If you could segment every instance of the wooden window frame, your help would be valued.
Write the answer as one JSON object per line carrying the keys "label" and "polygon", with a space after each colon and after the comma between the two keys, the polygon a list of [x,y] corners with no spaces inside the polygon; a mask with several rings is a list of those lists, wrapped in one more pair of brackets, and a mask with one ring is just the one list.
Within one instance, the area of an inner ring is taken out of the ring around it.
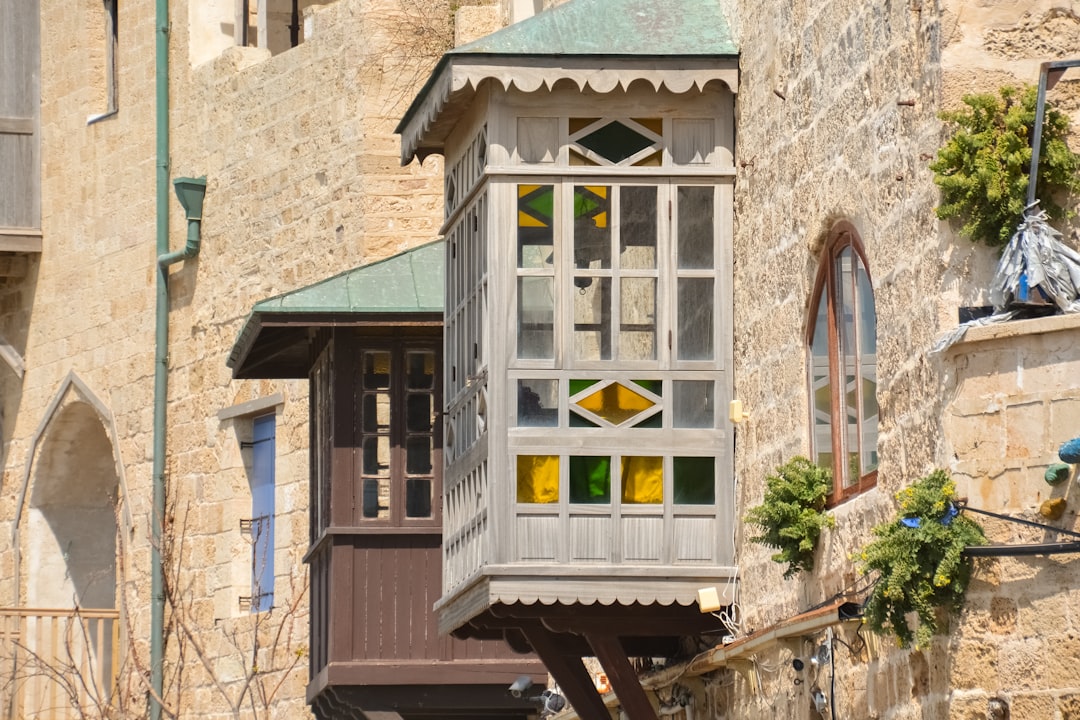
{"label": "wooden window frame", "polygon": [[[355,337],[353,341],[357,362],[355,370],[356,405],[355,410],[358,455],[355,482],[355,525],[360,533],[363,529],[396,528],[441,528],[442,504],[443,446],[442,409],[442,346],[437,337],[409,336],[395,339]],[[389,393],[391,410],[390,441],[391,464],[389,477],[390,495],[389,516],[384,518],[363,518],[363,417],[363,353],[370,352],[390,352],[391,366]],[[408,353],[413,351],[431,352],[434,356],[434,370],[432,394],[432,410],[435,416],[431,428],[432,447],[431,462],[431,514],[427,517],[409,517],[405,514],[407,473],[406,438],[416,431],[407,431],[405,413],[408,395],[406,361]]]}
{"label": "wooden window frame", "polygon": [[[863,245],[856,229],[850,223],[840,222],[832,229],[824,249],[809,307],[806,337],[808,402],[810,429],[810,453],[816,462],[815,401],[813,367],[813,344],[817,323],[817,315],[822,293],[826,293],[828,332],[829,384],[831,392],[831,441],[833,486],[828,501],[828,506],[835,506],[876,486],[878,471],[877,466],[845,487],[848,464],[846,442],[847,422],[841,359],[838,298],[838,258],[845,249],[850,248],[866,273],[871,299],[874,291],[873,283]],[[854,328],[856,365],[862,367],[862,358],[858,336],[858,323],[853,320]],[[857,404],[860,433],[864,422],[862,394],[859,388]],[[878,329],[875,308],[874,333]],[[860,457],[862,452],[860,435]]]}

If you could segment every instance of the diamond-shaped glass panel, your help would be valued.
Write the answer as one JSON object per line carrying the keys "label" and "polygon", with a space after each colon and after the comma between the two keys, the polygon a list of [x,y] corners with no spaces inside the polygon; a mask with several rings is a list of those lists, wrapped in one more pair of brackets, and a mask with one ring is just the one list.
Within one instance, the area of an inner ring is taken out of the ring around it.
{"label": "diamond-shaped glass panel", "polygon": [[654,402],[623,385],[618,383],[613,383],[579,400],[576,404],[615,425],[619,425],[654,406]]}
{"label": "diamond-shaped glass panel", "polygon": [[578,140],[578,144],[615,164],[619,163],[654,144],[654,140],[618,121],[613,121]]}

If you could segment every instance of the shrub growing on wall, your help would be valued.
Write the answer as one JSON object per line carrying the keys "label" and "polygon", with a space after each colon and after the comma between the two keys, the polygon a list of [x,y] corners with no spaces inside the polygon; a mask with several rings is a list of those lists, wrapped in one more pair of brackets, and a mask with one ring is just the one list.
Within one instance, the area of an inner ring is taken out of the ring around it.
{"label": "shrub growing on wall", "polygon": [[[961,555],[967,546],[984,544],[986,540],[981,525],[959,513],[955,501],[955,485],[944,471],[938,470],[897,493],[900,508],[896,520],[878,526],[872,531],[876,539],[864,548],[861,555],[863,573],[878,570],[880,575],[864,608],[864,619],[876,633],[895,635],[903,648],[915,641],[916,647],[925,647],[938,630],[936,608],[942,608],[955,613],[961,608],[971,574],[971,560]],[[907,623],[906,614],[915,612],[919,619],[918,629],[913,633]]]}
{"label": "shrub growing on wall", "polygon": [[766,477],[766,489],[762,504],[751,508],[746,517],[746,521],[758,527],[762,533],[749,540],[779,550],[772,557],[772,561],[788,564],[783,577],[789,578],[801,570],[811,570],[813,566],[813,554],[823,527],[834,527],[835,519],[823,511],[831,486],[831,473],[804,457],[795,457]]}
{"label": "shrub growing on wall", "polygon": [[[1025,210],[1037,97],[1035,85],[1022,88],[1002,87],[997,94],[974,94],[963,97],[964,109],[940,113],[952,134],[929,167],[935,174],[935,182],[941,189],[941,203],[936,212],[940,219],[958,219],[961,223],[960,234],[993,247],[1003,247],[1015,231]],[[1067,213],[1052,199],[1056,193],[1080,190],[1080,156],[1070,150],[1065,140],[1069,132],[1069,119],[1048,101],[1044,120],[1036,196],[1051,219],[1062,219]]]}

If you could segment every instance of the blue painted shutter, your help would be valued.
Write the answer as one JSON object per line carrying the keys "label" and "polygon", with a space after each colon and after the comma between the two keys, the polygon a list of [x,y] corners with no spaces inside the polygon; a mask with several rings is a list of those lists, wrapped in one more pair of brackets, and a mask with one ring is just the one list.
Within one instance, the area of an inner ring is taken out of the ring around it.
{"label": "blue painted shutter", "polygon": [[273,604],[274,562],[275,467],[275,415],[267,415],[253,419],[253,453],[251,486],[252,500],[252,519],[253,560],[252,569],[252,612],[258,612],[270,609]]}

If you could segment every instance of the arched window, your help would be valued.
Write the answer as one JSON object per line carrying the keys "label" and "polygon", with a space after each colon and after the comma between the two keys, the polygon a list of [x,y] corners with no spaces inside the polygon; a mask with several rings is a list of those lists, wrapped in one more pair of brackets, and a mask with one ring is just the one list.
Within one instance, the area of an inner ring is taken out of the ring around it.
{"label": "arched window", "polygon": [[860,240],[854,228],[845,222],[834,227],[824,253],[811,305],[812,316],[808,330],[809,377],[811,417],[811,455],[818,464],[832,470],[834,481],[830,502],[834,504],[873,486],[876,481],[878,458],[877,444],[878,408],[876,397],[876,316],[872,286]]}

